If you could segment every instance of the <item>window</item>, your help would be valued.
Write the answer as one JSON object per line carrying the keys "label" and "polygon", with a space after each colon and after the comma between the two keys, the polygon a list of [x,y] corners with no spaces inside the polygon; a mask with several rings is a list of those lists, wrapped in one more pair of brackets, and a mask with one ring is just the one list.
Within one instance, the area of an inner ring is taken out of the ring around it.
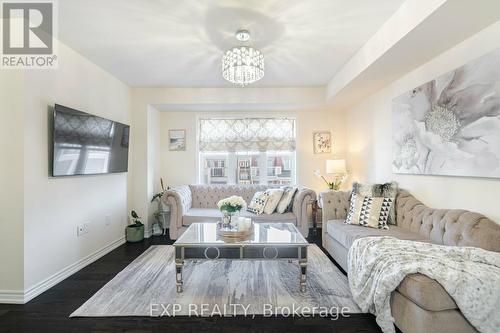
{"label": "window", "polygon": [[201,119],[199,124],[200,182],[206,184],[278,184],[283,185],[295,183],[295,120],[287,118],[230,118],[218,119]]}
{"label": "window", "polygon": [[203,177],[208,184],[228,184],[228,173],[227,169],[228,161],[227,154],[222,153],[213,153],[204,155],[202,171],[204,169],[204,173]]}

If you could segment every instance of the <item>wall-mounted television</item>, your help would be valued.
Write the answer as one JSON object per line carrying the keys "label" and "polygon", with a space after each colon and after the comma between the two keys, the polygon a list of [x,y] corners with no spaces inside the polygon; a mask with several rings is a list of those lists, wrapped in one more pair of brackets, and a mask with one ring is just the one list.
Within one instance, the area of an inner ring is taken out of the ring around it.
{"label": "wall-mounted television", "polygon": [[130,126],[60,105],[56,104],[53,113],[53,128],[52,177],[87,175],[128,172],[128,158]]}

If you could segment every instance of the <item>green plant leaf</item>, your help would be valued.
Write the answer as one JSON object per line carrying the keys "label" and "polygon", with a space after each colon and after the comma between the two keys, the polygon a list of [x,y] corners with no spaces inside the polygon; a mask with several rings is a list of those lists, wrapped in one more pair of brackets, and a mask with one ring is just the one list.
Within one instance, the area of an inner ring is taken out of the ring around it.
{"label": "green plant leaf", "polygon": [[152,197],[151,202],[151,203],[153,202],[158,198],[162,198],[162,197],[164,194],[164,192],[161,192],[156,194]]}

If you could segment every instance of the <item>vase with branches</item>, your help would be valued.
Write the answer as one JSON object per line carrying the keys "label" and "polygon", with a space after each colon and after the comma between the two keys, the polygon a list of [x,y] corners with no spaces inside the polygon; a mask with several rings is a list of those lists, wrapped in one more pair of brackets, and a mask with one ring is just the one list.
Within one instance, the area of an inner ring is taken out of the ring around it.
{"label": "vase with branches", "polygon": [[153,226],[153,235],[159,235],[164,234],[167,227],[164,215],[164,213],[169,211],[169,207],[162,199],[166,192],[170,187],[165,188],[164,183],[162,178],[160,178],[161,191],[153,195],[152,200],[151,198],[151,203],[157,202],[157,209],[153,216],[156,222]]}
{"label": "vase with branches", "polygon": [[329,181],[322,175],[321,174],[319,170],[315,170],[314,174],[319,178],[321,178],[326,184],[330,190],[334,190],[336,191],[340,190],[340,187],[345,180],[345,176],[336,176],[333,181]]}

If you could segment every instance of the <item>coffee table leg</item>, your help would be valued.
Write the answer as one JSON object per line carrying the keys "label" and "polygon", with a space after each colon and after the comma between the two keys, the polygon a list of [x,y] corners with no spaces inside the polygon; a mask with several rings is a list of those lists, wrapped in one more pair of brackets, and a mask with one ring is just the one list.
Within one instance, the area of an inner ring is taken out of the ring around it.
{"label": "coffee table leg", "polygon": [[182,259],[177,259],[175,260],[176,272],[176,283],[177,293],[182,293],[183,291],[183,281],[182,277],[183,261]]}
{"label": "coffee table leg", "polygon": [[299,260],[300,276],[300,291],[305,293],[306,289],[307,269],[307,259],[305,258],[303,258]]}

